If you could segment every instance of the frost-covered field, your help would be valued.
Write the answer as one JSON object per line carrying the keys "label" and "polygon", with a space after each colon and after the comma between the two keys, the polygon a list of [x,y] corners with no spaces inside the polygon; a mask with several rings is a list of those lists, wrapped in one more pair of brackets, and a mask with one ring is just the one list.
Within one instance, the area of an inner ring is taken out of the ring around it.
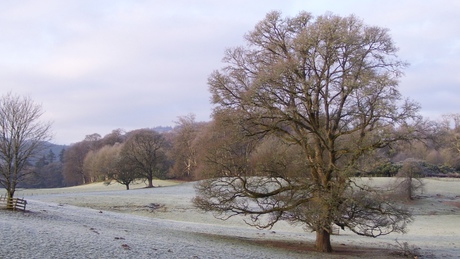
{"label": "frost-covered field", "polygon": [[[124,186],[96,184],[59,189],[19,190],[16,195],[28,200],[27,213],[0,210],[0,258],[306,258],[322,258],[323,255],[310,251],[315,237],[314,233],[304,232],[301,227],[296,227],[283,223],[270,230],[257,230],[246,225],[241,218],[233,218],[227,221],[215,220],[212,215],[200,212],[192,206],[191,200],[194,195],[193,183],[181,183],[158,181],[160,187],[147,189],[142,184],[134,185],[130,191],[124,190]],[[429,258],[457,258],[460,254],[460,181],[453,179],[427,179],[425,191],[420,198],[408,205],[414,210],[415,220],[409,227],[409,231],[406,235],[394,234],[376,239],[361,237],[346,231],[341,231],[339,236],[333,236],[333,247],[337,252],[327,258],[353,258],[358,257],[391,258],[395,256],[393,252],[398,251],[396,240],[402,244],[406,242],[411,246],[419,247],[422,255]],[[370,181],[371,184],[383,185],[387,179],[377,178]]]}

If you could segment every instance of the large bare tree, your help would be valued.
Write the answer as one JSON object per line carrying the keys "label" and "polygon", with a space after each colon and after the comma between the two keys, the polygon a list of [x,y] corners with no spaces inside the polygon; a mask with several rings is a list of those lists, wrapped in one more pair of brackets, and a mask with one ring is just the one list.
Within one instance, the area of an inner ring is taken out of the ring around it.
{"label": "large bare tree", "polygon": [[51,123],[39,121],[44,112],[41,106],[28,97],[21,96],[11,93],[7,93],[1,97],[0,102],[0,184],[6,189],[8,198],[9,199],[13,198],[17,186],[24,178],[31,171],[27,168],[33,158],[38,159],[38,156],[43,155],[42,151],[46,148],[46,143],[51,140]]}
{"label": "large bare tree", "polygon": [[[247,136],[274,137],[301,150],[304,172],[292,173],[263,174],[250,168],[243,167],[237,172],[226,171],[226,175],[215,175],[197,186],[198,194],[194,201],[197,206],[205,210],[213,211],[223,217],[238,215],[251,215],[250,224],[260,227],[270,227],[281,219],[299,223],[316,232],[316,250],[326,252],[332,252],[330,237],[333,223],[348,228],[357,234],[374,237],[394,232],[404,232],[406,225],[411,219],[410,213],[393,202],[381,192],[355,183],[352,177],[376,151],[399,141],[412,139],[414,133],[413,126],[419,122],[418,105],[402,98],[397,88],[399,78],[406,63],[397,59],[397,49],[386,29],[366,25],[354,16],[342,17],[330,14],[315,17],[305,11],[293,18],[283,18],[279,12],[270,12],[245,38],[248,45],[227,50],[224,59],[226,66],[209,77],[209,84],[215,106],[215,113],[235,113],[238,119],[231,122],[239,124]],[[236,161],[230,158],[227,164]]]}

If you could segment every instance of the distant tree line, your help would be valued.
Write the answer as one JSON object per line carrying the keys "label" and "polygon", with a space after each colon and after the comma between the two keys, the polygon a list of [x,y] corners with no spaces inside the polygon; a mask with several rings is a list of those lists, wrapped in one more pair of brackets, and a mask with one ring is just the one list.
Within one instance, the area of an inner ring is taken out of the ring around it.
{"label": "distant tree line", "polygon": [[[244,141],[238,140],[236,129],[223,125],[218,116],[211,121],[205,122],[196,122],[194,114],[178,117],[175,127],[143,129],[125,132],[119,128],[102,137],[97,133],[88,135],[81,141],[65,147],[45,149],[42,156],[31,163],[34,170],[20,183],[20,187],[35,188],[50,188],[79,185],[101,181],[115,181],[127,186],[135,180],[145,180],[148,186],[154,186],[149,182],[154,179],[170,179],[193,180],[205,179],[224,160],[229,161],[230,154],[234,156],[237,148],[242,155],[249,146]],[[356,172],[356,176],[376,176],[387,177],[396,176],[406,160],[416,160],[423,169],[419,176],[446,177],[460,177],[460,114],[444,115],[441,122],[431,122],[426,134],[430,137],[422,140],[408,142],[404,144],[384,149],[377,155],[381,158],[366,171]],[[296,161],[298,152],[293,147],[285,146],[272,138],[263,138],[250,145],[258,151],[251,158],[251,166],[258,166],[261,170],[273,166],[289,167],[293,170],[301,170],[300,160]],[[230,145],[227,150],[228,154],[218,151],[222,145]],[[236,163],[233,169],[229,166],[226,170],[240,170]],[[143,164],[141,158],[144,153]]]}

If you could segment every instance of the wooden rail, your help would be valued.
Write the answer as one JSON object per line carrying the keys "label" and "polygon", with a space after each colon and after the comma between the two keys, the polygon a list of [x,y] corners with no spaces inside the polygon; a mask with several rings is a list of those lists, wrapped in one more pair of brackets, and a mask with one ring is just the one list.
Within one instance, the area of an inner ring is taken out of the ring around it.
{"label": "wooden rail", "polygon": [[332,225],[331,228],[332,232],[330,233],[333,235],[339,235],[340,233],[340,227],[336,226],[337,225]]}
{"label": "wooden rail", "polygon": [[26,209],[27,201],[23,199],[17,198],[13,198],[9,199],[5,196],[0,196],[0,203],[1,203],[5,204],[6,208],[14,210],[19,210],[26,211]]}

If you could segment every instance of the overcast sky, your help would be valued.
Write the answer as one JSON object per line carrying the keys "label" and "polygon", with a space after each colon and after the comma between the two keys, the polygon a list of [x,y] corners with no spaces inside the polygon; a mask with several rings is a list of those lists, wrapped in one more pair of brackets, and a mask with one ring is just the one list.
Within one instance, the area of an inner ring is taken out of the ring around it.
{"label": "overcast sky", "polygon": [[441,114],[460,113],[460,1],[426,0],[360,0],[248,1],[239,0],[225,1],[201,0],[130,1],[62,0],[1,1],[0,6],[0,94],[10,91],[16,94],[28,96],[43,106],[45,113],[42,118],[53,122],[54,144],[70,144],[83,140],[86,135],[98,133],[103,136],[118,128],[126,130],[159,126],[173,126],[178,116],[194,113],[198,121],[209,121],[212,108],[206,80],[211,72],[222,67],[221,61],[226,48],[243,45],[243,35],[251,30],[269,11],[280,10],[284,16],[294,16],[303,10],[318,16],[328,11],[344,16],[354,13],[367,24],[388,28],[393,39],[400,49],[399,58],[411,63],[400,83],[400,89],[403,95],[421,103],[423,116],[436,120]]}

